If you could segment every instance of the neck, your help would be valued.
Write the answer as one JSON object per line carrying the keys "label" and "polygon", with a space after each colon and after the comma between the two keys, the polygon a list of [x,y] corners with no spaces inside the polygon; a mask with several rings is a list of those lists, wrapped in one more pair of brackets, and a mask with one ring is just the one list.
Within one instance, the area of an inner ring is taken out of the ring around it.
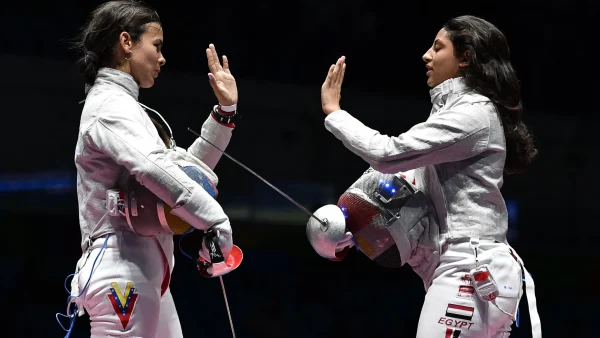
{"label": "neck", "polygon": [[118,64],[114,68],[120,71],[131,75],[131,70],[130,63],[126,61],[125,62]]}
{"label": "neck", "polygon": [[120,88],[133,97],[137,102],[139,93],[139,86],[133,77],[128,73],[116,68],[112,68],[106,67],[100,69],[96,78],[95,84],[109,84]]}

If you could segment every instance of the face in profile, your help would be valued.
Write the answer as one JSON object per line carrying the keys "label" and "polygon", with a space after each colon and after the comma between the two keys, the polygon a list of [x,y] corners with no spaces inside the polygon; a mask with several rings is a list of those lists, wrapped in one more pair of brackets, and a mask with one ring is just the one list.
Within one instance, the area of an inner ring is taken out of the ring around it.
{"label": "face in profile", "polygon": [[134,44],[131,50],[131,60],[129,60],[130,69],[130,73],[142,88],[149,88],[153,86],[155,78],[157,78],[162,67],[166,62],[161,50],[163,43],[163,30],[160,24],[156,23],[151,23],[147,25],[146,32],[143,34],[138,42]]}
{"label": "face in profile", "polygon": [[446,30],[441,29],[435,38],[432,46],[427,51],[422,58],[426,63],[427,73],[427,85],[432,88],[451,78],[460,77],[460,67],[466,66],[455,56],[454,47],[447,34]]}

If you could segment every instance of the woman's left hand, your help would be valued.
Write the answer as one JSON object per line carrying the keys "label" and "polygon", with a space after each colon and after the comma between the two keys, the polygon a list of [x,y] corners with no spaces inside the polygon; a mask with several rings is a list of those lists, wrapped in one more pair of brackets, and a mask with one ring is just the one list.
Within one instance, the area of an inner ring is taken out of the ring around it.
{"label": "woman's left hand", "polygon": [[210,44],[206,51],[208,65],[210,72],[208,75],[210,84],[220,105],[225,106],[230,106],[237,103],[238,99],[237,85],[235,79],[231,73],[227,57],[223,55],[223,65],[221,65],[217,53],[213,44]]}
{"label": "woman's left hand", "polygon": [[328,115],[335,111],[340,110],[341,88],[343,81],[346,67],[344,55],[337,60],[336,64],[331,66],[321,89],[321,96],[322,108],[325,114]]}

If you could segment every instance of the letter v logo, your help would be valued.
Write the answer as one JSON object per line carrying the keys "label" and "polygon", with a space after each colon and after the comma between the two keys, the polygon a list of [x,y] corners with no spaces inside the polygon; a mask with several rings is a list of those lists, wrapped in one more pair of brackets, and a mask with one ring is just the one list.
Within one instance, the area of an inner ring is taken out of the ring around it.
{"label": "letter v logo", "polygon": [[124,329],[126,329],[134,309],[137,299],[138,295],[135,291],[132,282],[127,282],[125,291],[126,292],[122,293],[117,283],[112,281],[110,290],[111,292],[107,296],[115,311],[119,318]]}

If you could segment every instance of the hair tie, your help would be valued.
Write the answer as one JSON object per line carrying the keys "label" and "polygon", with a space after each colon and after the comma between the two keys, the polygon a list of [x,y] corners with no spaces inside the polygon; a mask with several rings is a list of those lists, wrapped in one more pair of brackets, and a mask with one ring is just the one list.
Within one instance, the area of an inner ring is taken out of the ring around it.
{"label": "hair tie", "polygon": [[91,63],[96,64],[98,60],[98,56],[95,52],[91,51],[87,51],[85,54],[85,63],[88,64],[91,62]]}

